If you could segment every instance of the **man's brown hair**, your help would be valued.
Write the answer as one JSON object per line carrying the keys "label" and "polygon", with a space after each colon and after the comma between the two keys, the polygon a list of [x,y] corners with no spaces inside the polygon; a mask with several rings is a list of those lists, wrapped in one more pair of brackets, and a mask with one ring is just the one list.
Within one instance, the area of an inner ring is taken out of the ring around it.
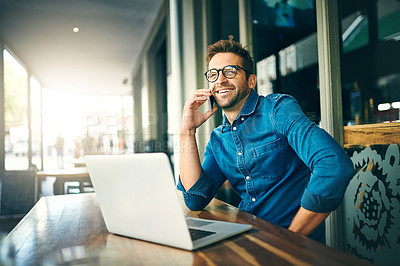
{"label": "man's brown hair", "polygon": [[[210,61],[214,55],[215,56],[218,53],[227,53],[227,52],[235,54],[241,57],[243,62],[243,66],[242,67],[251,73],[254,73],[254,63],[253,59],[250,55],[249,50],[248,52],[247,47],[243,47],[242,44],[237,42],[230,39],[231,40],[221,40],[213,44],[208,46],[208,50],[206,55],[206,59],[207,67],[209,66]],[[246,77],[250,76],[248,75],[246,71]]]}

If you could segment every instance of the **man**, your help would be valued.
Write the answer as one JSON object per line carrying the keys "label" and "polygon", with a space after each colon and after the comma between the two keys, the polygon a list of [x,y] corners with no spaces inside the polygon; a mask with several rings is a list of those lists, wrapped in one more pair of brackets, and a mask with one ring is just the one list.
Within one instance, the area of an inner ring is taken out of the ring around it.
{"label": "man", "polygon": [[61,134],[58,134],[57,139],[56,137],[56,141],[54,145],[54,146],[56,150],[57,155],[58,167],[60,168],[64,168],[63,159],[64,144],[64,140],[61,136]]}
{"label": "man", "polygon": [[[256,85],[253,60],[246,49],[233,40],[222,40],[208,47],[207,60],[208,70],[205,74],[210,88],[197,90],[185,103],[180,131],[181,151],[180,160],[180,180],[177,188],[183,192],[186,205],[193,210],[203,209],[208,204],[223,183],[228,179],[232,187],[242,199],[239,208],[271,222],[324,243],[325,232],[323,220],[340,204],[346,187],[354,172],[350,159],[332,137],[309,120],[292,97],[280,94],[272,94],[265,97],[260,96],[253,90]],[[217,111],[218,106],[224,111],[223,124],[212,131],[209,142],[206,147],[203,163],[200,163],[195,136],[196,129]],[[214,97],[217,107],[203,114],[199,111],[199,107],[206,102],[207,97]]]}

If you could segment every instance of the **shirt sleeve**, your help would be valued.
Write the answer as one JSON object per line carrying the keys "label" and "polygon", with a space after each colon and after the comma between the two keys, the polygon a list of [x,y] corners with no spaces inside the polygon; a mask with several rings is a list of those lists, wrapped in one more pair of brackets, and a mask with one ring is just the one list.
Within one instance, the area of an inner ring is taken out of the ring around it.
{"label": "shirt sleeve", "polygon": [[309,211],[325,213],[335,210],[340,204],[347,186],[354,173],[354,169],[351,160],[339,144],[325,131],[316,125],[307,118],[294,98],[287,95],[282,95],[276,99],[275,105],[272,111],[273,122],[276,127],[276,130],[286,137],[290,145],[300,158],[308,167],[311,171],[310,179],[301,201],[301,206]]}
{"label": "shirt sleeve", "polygon": [[182,191],[184,198],[185,203],[188,208],[193,211],[198,210],[205,208],[215,195],[221,186],[226,180],[226,178],[218,166],[213,155],[212,148],[212,144],[211,139],[206,148],[202,165],[202,169],[201,174],[199,178],[193,186],[186,191],[183,186],[181,182],[180,177],[177,186],[178,190]]}

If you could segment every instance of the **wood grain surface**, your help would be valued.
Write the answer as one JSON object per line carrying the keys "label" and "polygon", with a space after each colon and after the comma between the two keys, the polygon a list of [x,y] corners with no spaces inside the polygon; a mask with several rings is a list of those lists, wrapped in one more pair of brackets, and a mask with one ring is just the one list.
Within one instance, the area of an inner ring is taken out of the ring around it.
{"label": "wood grain surface", "polygon": [[370,265],[365,262],[333,249],[307,238],[272,224],[253,215],[243,212],[232,206],[215,199],[203,211],[190,211],[182,205],[183,210],[187,216],[252,224],[254,228],[250,231],[196,251],[192,252],[111,234],[107,231],[106,226],[99,208],[95,193],[53,196],[41,198],[34,207],[21,221],[7,237],[5,241],[10,249],[10,257],[15,265],[45,265],[81,263],[91,265],[325,265]]}
{"label": "wood grain surface", "polygon": [[371,124],[351,126],[344,126],[344,142],[346,148],[352,145],[362,145],[385,144],[400,144],[400,122],[393,122],[391,123],[387,123]]}

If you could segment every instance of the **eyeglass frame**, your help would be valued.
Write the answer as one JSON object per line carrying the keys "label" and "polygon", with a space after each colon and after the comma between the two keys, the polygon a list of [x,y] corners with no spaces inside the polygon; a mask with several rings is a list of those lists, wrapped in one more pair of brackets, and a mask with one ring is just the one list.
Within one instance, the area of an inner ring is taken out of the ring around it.
{"label": "eyeglass frame", "polygon": [[[213,83],[217,81],[219,79],[220,71],[221,71],[224,77],[228,79],[232,79],[235,78],[238,72],[237,70],[240,69],[244,70],[246,73],[246,78],[248,78],[247,73],[250,76],[252,73],[249,71],[238,65],[228,65],[220,69],[216,69],[214,68],[207,70],[204,74],[204,75],[206,79],[209,83]],[[234,76],[229,78],[225,76],[225,75],[223,70],[227,67],[231,67],[235,68],[236,72]],[[207,73],[208,73],[212,70],[216,70],[217,72],[217,79],[216,77],[215,81],[209,81],[209,79],[207,77]]]}

